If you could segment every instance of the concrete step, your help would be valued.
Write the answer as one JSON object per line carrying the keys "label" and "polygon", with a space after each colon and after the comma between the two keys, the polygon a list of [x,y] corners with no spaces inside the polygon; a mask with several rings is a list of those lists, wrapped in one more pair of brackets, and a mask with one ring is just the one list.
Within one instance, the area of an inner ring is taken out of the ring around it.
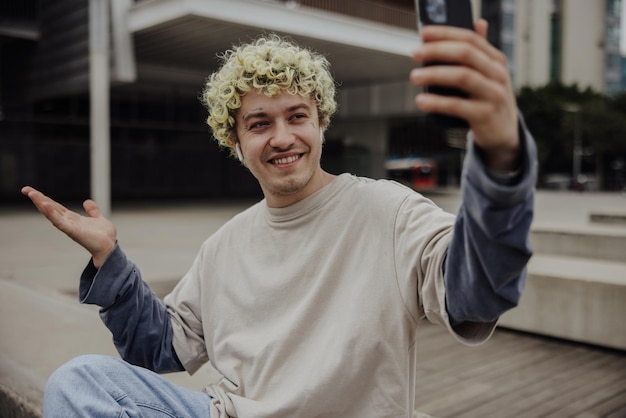
{"label": "concrete step", "polygon": [[504,327],[617,349],[626,350],[626,271],[626,262],[599,260],[552,255],[539,254],[532,257],[528,267],[529,276],[526,288],[518,307],[504,314],[498,324]]}
{"label": "concrete step", "polygon": [[619,228],[596,231],[580,229],[558,229],[543,227],[536,227],[532,229],[530,238],[535,254],[547,255],[566,256],[579,258],[622,262],[626,262],[626,229]]}
{"label": "concrete step", "polygon": [[524,331],[617,349],[626,350],[626,324],[623,320],[626,314],[626,229],[620,226],[613,228],[593,228],[585,227],[573,228],[545,226],[532,228],[530,237],[535,255],[531,258],[528,268],[529,273],[528,282],[519,306],[501,317],[500,326]]}

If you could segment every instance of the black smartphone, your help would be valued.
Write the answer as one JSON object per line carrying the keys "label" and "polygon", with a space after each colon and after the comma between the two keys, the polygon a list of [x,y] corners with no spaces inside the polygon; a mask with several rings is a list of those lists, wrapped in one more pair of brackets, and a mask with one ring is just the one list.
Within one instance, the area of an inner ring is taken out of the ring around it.
{"label": "black smartphone", "polygon": [[[418,32],[424,25],[443,25],[454,26],[474,30],[472,12],[470,0],[415,0],[418,17]],[[467,128],[469,124],[464,120],[459,118],[438,114],[431,114],[427,116],[432,119],[437,124],[445,128]],[[458,89],[439,86],[429,86],[424,89],[430,93],[448,96],[468,97],[466,93]],[[436,62],[424,63],[424,65],[442,65],[447,63]]]}

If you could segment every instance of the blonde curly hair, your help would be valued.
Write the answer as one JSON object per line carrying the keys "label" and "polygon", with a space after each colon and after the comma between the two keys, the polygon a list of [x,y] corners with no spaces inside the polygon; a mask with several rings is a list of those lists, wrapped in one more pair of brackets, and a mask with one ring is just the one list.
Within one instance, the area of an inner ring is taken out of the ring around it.
{"label": "blonde curly hair", "polygon": [[227,51],[221,56],[222,66],[207,79],[201,100],[208,110],[207,122],[220,146],[230,149],[231,156],[235,156],[235,114],[241,106],[241,98],[253,88],[271,97],[285,91],[294,94],[311,97],[317,105],[320,126],[324,129],[328,126],[337,106],[335,98],[335,83],[330,73],[330,64],[324,56],[303,48],[275,34],[270,34]]}

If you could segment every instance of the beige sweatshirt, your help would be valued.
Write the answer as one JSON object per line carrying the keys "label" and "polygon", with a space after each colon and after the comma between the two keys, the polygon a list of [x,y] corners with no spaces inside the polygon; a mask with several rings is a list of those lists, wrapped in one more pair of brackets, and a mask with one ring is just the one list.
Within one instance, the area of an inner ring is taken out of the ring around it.
{"label": "beige sweatshirt", "polygon": [[287,208],[268,208],[263,201],[233,218],[204,243],[189,272],[165,300],[173,323],[175,350],[186,369],[192,373],[208,360],[224,377],[204,389],[212,396],[211,417],[413,417],[416,374],[416,345],[419,341],[418,322],[424,317],[447,328],[462,342],[475,343],[485,340],[493,330],[493,324],[478,325],[460,336],[451,331],[446,312],[442,266],[452,231],[454,216],[443,211],[421,195],[396,183],[384,180],[375,181],[344,174],[313,195]]}

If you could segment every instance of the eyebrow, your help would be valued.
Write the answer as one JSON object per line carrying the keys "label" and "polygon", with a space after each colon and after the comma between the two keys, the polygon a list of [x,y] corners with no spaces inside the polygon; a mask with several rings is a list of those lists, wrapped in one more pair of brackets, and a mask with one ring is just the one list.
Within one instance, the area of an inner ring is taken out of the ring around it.
{"label": "eyebrow", "polygon": [[[259,108],[252,109],[243,116],[241,120],[245,122],[255,117],[263,117],[267,116],[267,114],[262,107],[257,107]],[[311,106],[303,102],[289,107],[285,110],[289,113],[295,111],[299,109],[303,109],[309,111],[311,110]]]}
{"label": "eyebrow", "polygon": [[254,117],[262,116],[266,115],[262,107],[258,107],[258,108],[253,109],[246,113],[242,118],[244,122]]}

